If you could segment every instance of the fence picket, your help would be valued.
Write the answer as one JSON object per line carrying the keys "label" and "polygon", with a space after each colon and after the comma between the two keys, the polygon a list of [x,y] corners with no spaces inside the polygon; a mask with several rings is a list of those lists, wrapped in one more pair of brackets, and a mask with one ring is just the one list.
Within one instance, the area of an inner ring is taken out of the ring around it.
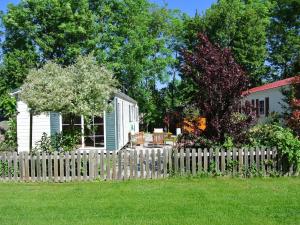
{"label": "fence picket", "polygon": [[260,149],[257,147],[255,150],[255,154],[256,164],[256,168],[258,172],[260,169]]}
{"label": "fence picket", "polygon": [[110,158],[110,151],[106,151],[106,180],[110,180],[111,178],[110,163],[111,163]]}
{"label": "fence picket", "polygon": [[112,179],[115,180],[117,179],[116,168],[116,153],[114,150],[112,153]]}
{"label": "fence picket", "polygon": [[237,160],[237,149],[235,148],[233,148],[232,156],[233,164],[233,175],[235,175],[237,171],[237,162],[236,164]]}
{"label": "fence picket", "polygon": [[64,182],[65,177],[65,173],[64,175],[65,171],[64,158],[64,154],[62,153],[60,153],[59,156],[59,172],[60,182]]}
{"label": "fence picket", "polygon": [[52,156],[50,153],[48,156],[48,180],[51,181],[53,180],[53,167],[52,164],[53,166],[52,160]]}
{"label": "fence picket", "polygon": [[133,151],[130,151],[129,157],[130,171],[130,179],[134,178],[133,177],[134,167],[134,160]]}
{"label": "fence picket", "polygon": [[221,171],[224,175],[226,166],[225,163],[225,151],[222,147],[221,152]]}
{"label": "fence picket", "polygon": [[71,177],[72,181],[74,181],[76,176],[76,167],[75,156],[75,152],[73,152],[75,151],[71,152]]}
{"label": "fence picket", "polygon": [[248,169],[249,165],[248,150],[247,146],[245,149],[244,147],[244,166],[246,170]]}
{"label": "fence picket", "polygon": [[8,179],[11,180],[12,176],[12,168],[13,170],[12,165],[12,156],[11,152],[8,152],[7,155],[7,164],[8,168],[7,166],[8,174]]}
{"label": "fence picket", "polygon": [[94,173],[95,173],[94,177],[95,179],[99,178],[99,172],[100,166],[99,168],[100,164],[100,155],[98,150],[96,150],[95,153],[95,164]]}
{"label": "fence picket", "polygon": [[180,151],[180,174],[183,174],[185,170],[184,167],[184,155],[183,148],[181,148]]}
{"label": "fence picket", "polygon": [[53,156],[54,160],[54,181],[57,182],[58,182],[58,165],[57,152],[54,152],[54,158]]}
{"label": "fence picket", "polygon": [[13,176],[14,180],[18,180],[18,171],[19,173],[18,166],[18,160],[19,162],[17,152],[14,152],[13,155],[14,172]]}
{"label": "fence picket", "polygon": [[220,151],[220,150],[218,147],[217,150],[216,148],[214,152],[215,156],[215,168],[216,172],[219,172],[220,170],[219,165],[220,161],[219,163],[220,159],[219,161]]}
{"label": "fence picket", "polygon": [[145,163],[146,177],[148,180],[151,176],[150,175],[149,165],[149,161],[150,159],[149,156],[149,151],[150,150],[146,149],[145,159]]}
{"label": "fence picket", "polygon": [[76,157],[77,156],[76,160],[77,158],[77,180],[80,181],[82,179],[81,174],[81,152],[82,151],[78,150],[77,153]]}
{"label": "fence picket", "polygon": [[100,176],[103,181],[105,179],[104,174],[104,150],[101,150],[100,161]]}
{"label": "fence picket", "polygon": [[242,173],[243,169],[243,150],[241,147],[238,151],[238,156],[239,166],[238,170],[240,174]]}
{"label": "fence picket", "polygon": [[157,151],[157,178],[161,178],[161,152],[159,148]]}
{"label": "fence picket", "polygon": [[260,154],[261,160],[261,167],[263,175],[266,175],[266,169],[265,166],[266,168],[265,153],[266,151],[264,150],[266,150],[263,146],[261,149],[261,156]]}
{"label": "fence picket", "polygon": [[127,180],[128,178],[128,154],[127,150],[124,150],[124,180]]}
{"label": "fence picket", "polygon": [[47,168],[46,165],[46,153],[44,152],[42,152],[42,177],[43,181],[46,181]]}
{"label": "fence picket", "polygon": [[254,166],[254,149],[252,146],[250,149],[250,167]]}
{"label": "fence picket", "polygon": [[271,169],[271,149],[269,148],[267,148],[267,160],[266,164],[267,162],[266,169],[267,174],[269,174]]}
{"label": "fence picket", "polygon": [[90,151],[88,157],[89,172],[88,170],[89,174],[88,172],[89,177],[89,180],[93,180],[94,178],[94,151]]}
{"label": "fence picket", "polygon": [[140,151],[139,160],[140,174],[139,178],[144,179],[144,151],[142,150]]}
{"label": "fence picket", "polygon": [[168,161],[167,165],[168,163],[167,167],[170,169],[166,171],[169,171],[169,173],[172,172],[173,168],[172,161],[172,148],[170,148],[167,153],[168,155]]}
{"label": "fence picket", "polygon": [[28,152],[25,152],[24,158],[25,162],[25,180],[28,181],[29,181],[29,156]]}
{"label": "fence picket", "polygon": [[192,149],[192,175],[196,175],[196,160],[195,149]]}
{"label": "fence picket", "polygon": [[204,171],[207,172],[208,168],[208,159],[207,152],[207,148],[204,148],[204,152],[203,157],[204,155],[203,161],[204,167]]}
{"label": "fence picket", "polygon": [[185,154],[186,160],[186,170],[187,174],[190,174],[191,173],[190,166],[191,166],[190,161],[190,149],[188,149],[190,148],[186,149],[186,156]]}
{"label": "fence picket", "polygon": [[30,154],[30,159],[31,167],[30,172],[31,180],[34,181],[36,180],[36,167],[35,163],[36,165],[36,160],[34,155],[32,154]]}
{"label": "fence picket", "polygon": [[176,147],[174,150],[174,173],[177,174],[179,170],[178,169],[178,150]]}
{"label": "fence picket", "polygon": [[118,154],[118,180],[121,180],[122,178],[122,158],[123,156],[122,151],[119,151]]}
{"label": "fence picket", "polygon": [[134,173],[133,177],[134,179],[138,178],[138,162],[137,151],[135,148],[134,153]]}
{"label": "fence picket", "polygon": [[155,166],[156,168],[155,163],[155,153],[154,148],[151,153],[151,179],[155,179]]}
{"label": "fence picket", "polygon": [[36,163],[35,161],[36,166],[36,170],[37,178],[38,181],[41,181],[42,174],[41,169],[42,171],[41,165],[41,161],[40,152],[37,152],[37,154],[35,158],[36,158]]}
{"label": "fence picket", "polygon": [[25,173],[24,164],[24,152],[21,152],[19,156],[20,162],[20,170],[19,168],[20,172],[20,180],[24,180]]}
{"label": "fence picket", "polygon": [[65,178],[66,182],[69,182],[70,180],[70,156],[69,152],[66,152],[65,155],[65,168],[66,174]]}
{"label": "fence picket", "polygon": [[168,157],[168,153],[167,155],[168,151],[167,149],[163,149],[163,177],[166,178],[167,176],[167,169]]}
{"label": "fence picket", "polygon": [[197,154],[198,161],[197,165],[198,163],[197,171],[200,172],[203,170],[202,159],[202,150],[203,149],[199,148]]}

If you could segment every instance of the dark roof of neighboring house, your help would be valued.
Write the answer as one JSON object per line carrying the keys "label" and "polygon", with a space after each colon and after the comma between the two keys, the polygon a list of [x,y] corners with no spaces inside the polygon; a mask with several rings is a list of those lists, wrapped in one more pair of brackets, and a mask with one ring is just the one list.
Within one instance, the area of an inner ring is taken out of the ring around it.
{"label": "dark roof of neighboring house", "polygon": [[292,84],[292,83],[296,76],[294,77],[292,77],[277,81],[260,86],[252,88],[242,93],[242,95],[245,95],[254,93],[267,90],[276,88],[281,87]]}

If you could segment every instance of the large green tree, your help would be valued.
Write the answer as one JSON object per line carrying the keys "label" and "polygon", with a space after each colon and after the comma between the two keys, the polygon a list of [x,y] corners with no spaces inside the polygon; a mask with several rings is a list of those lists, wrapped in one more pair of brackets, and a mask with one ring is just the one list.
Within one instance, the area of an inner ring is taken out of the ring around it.
{"label": "large green tree", "polygon": [[5,30],[3,46],[3,59],[1,69],[1,77],[9,88],[18,88],[24,81],[29,69],[39,67],[49,60],[65,66],[72,64],[78,55],[84,55],[93,51],[99,63],[103,64],[112,71],[118,80],[123,91],[138,100],[142,111],[149,122],[154,123],[153,114],[146,113],[151,109],[154,113],[158,106],[156,102],[157,82],[163,83],[168,80],[168,66],[175,61],[169,43],[174,17],[174,13],[164,7],[159,7],[145,0],[23,0],[17,6],[9,5],[7,13],[2,15],[2,24]]}
{"label": "large green tree", "polygon": [[300,72],[300,0],[279,0],[274,2],[275,6],[272,12],[272,16],[271,23],[268,34],[269,36],[269,42],[270,54],[269,61],[271,64],[272,72],[274,79],[279,79],[288,77],[296,74]]}
{"label": "large green tree", "polygon": [[266,69],[265,62],[267,58],[267,31],[270,21],[270,16],[269,16],[272,5],[269,1],[255,0],[250,0],[246,1],[242,0],[219,0],[208,9],[203,16],[197,15],[193,18],[185,18],[185,26],[187,31],[185,34],[185,47],[192,50],[197,43],[196,35],[200,32],[206,33],[212,42],[219,45],[224,48],[230,48],[232,51],[237,62],[243,67],[250,77],[252,85],[260,84],[266,73]]}

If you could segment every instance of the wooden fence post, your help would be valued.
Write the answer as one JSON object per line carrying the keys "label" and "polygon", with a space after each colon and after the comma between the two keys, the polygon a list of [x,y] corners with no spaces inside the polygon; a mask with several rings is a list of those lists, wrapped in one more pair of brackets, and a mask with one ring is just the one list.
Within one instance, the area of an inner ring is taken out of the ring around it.
{"label": "wooden fence post", "polygon": [[197,154],[198,162],[197,171],[200,172],[201,172],[203,168],[202,161],[202,150],[203,149],[199,148]]}
{"label": "wooden fence post", "polygon": [[102,180],[106,179],[105,178],[104,173],[104,150],[101,150],[100,161],[100,168],[101,166],[100,175]]}
{"label": "wooden fence post", "polygon": [[133,152],[134,151],[130,150],[129,158],[130,170],[130,179],[134,178],[133,177],[134,167],[134,162],[133,164],[134,159]]}
{"label": "wooden fence post", "polygon": [[25,157],[24,155],[25,163],[25,180],[28,181],[29,181],[29,157],[28,152],[25,152]]}
{"label": "wooden fence post", "polygon": [[76,178],[76,166],[75,155],[75,151],[72,151],[71,154],[71,179],[73,182]]}
{"label": "wooden fence post", "polygon": [[124,151],[124,180],[127,180],[128,178],[128,153],[126,149]]}
{"label": "wooden fence post", "polygon": [[89,169],[88,173],[89,172],[88,174],[89,180],[93,180],[94,178],[94,152],[92,149],[90,152],[89,150],[88,159]]}
{"label": "wooden fence post", "polygon": [[180,174],[183,175],[185,171],[184,168],[184,155],[183,148],[181,148],[180,151]]}

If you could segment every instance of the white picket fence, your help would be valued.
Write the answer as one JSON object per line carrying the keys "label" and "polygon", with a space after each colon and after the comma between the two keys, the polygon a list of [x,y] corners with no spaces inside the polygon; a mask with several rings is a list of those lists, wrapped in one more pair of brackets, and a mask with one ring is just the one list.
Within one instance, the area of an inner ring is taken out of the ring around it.
{"label": "white picket fence", "polygon": [[0,181],[37,181],[58,182],[81,181],[89,181],[98,179],[105,180],[149,179],[165,178],[174,174],[188,174],[195,175],[200,172],[205,172],[209,171],[222,174],[241,174],[247,170],[254,169],[261,172],[262,174],[267,175],[272,171],[276,171],[283,174],[285,170],[290,174],[294,174],[294,167],[278,157],[276,148],[242,148],[229,151],[212,149],[179,149],[152,149],[112,152],[107,154],[103,151],[81,151],[49,154],[43,153],[35,155],[31,155],[27,152],[15,153],[0,153]]}

